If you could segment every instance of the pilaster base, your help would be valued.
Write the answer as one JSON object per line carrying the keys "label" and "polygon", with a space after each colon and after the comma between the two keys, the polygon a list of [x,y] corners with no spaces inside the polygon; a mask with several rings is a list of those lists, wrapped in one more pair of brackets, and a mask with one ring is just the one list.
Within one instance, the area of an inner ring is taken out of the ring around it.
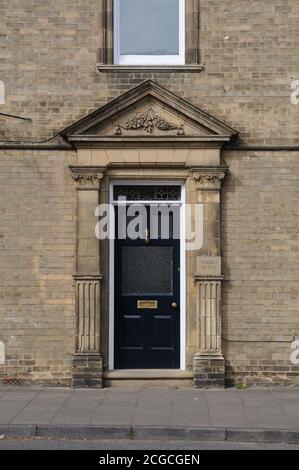
{"label": "pilaster base", "polygon": [[72,383],[72,387],[76,388],[102,388],[103,364],[102,358],[101,354],[83,353],[79,353],[74,355],[73,356],[73,368]]}
{"label": "pilaster base", "polygon": [[225,388],[225,362],[224,357],[220,354],[211,355],[200,353],[195,355],[193,362],[194,378],[194,388]]}

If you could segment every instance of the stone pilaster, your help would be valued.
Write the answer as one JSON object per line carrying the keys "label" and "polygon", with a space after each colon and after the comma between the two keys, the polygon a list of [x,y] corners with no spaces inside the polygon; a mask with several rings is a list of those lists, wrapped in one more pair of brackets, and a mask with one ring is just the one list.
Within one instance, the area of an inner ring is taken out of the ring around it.
{"label": "stone pilaster", "polygon": [[221,285],[223,278],[221,274],[220,220],[220,192],[227,170],[223,165],[216,167],[199,167],[193,169],[193,176],[197,191],[197,202],[203,204],[204,218],[203,231],[203,245],[197,256],[197,266],[194,278],[196,285],[196,352],[193,363],[194,373],[194,384],[196,388],[207,387],[225,387],[225,363],[221,346]]}
{"label": "stone pilaster", "polygon": [[196,310],[198,330],[199,330],[197,352],[194,358],[194,382],[196,388],[205,387],[224,387],[224,383],[225,365],[221,347],[221,286],[222,276],[195,276],[195,280],[197,284],[197,297],[196,302],[197,306]]}
{"label": "stone pilaster", "polygon": [[73,357],[73,374],[72,383],[73,387],[102,387],[103,362],[101,354],[100,333],[101,318],[100,301],[100,284],[102,277],[100,273],[100,258],[99,241],[95,235],[95,228],[97,221],[95,215],[95,210],[99,203],[100,183],[103,177],[103,169],[95,167],[70,167],[77,191],[77,236],[76,259],[76,274],[74,275],[76,304],[76,330],[75,353]]}

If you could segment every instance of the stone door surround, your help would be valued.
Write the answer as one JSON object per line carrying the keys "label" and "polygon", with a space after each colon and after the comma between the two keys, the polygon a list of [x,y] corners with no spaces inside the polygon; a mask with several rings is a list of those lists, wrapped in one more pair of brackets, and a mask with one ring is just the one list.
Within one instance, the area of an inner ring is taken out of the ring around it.
{"label": "stone door surround", "polygon": [[[221,346],[221,284],[223,279],[221,268],[220,219],[220,202],[221,190],[228,168],[221,163],[221,147],[236,135],[236,131],[204,111],[183,100],[155,82],[146,81],[89,115],[81,119],[61,132],[61,137],[74,146],[77,152],[77,165],[70,168],[77,194],[77,230],[75,286],[77,330],[73,362],[73,386],[103,386],[103,368],[107,364],[106,345],[101,344],[101,328],[107,328],[107,315],[102,314],[100,293],[103,272],[108,273],[107,266],[100,260],[100,243],[95,236],[95,208],[107,192],[110,180],[184,180],[186,184],[186,202],[203,206],[203,244],[200,250],[186,252],[187,267],[186,282],[187,308],[186,355],[188,369],[193,368],[194,387],[224,386],[225,374],[225,363]],[[200,221],[193,219],[195,225]],[[101,294],[107,296],[107,291]]]}

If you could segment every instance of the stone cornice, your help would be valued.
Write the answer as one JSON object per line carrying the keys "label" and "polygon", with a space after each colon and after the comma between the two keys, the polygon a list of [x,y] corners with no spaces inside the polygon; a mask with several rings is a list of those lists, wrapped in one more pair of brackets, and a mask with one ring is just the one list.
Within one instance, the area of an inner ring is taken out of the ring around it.
{"label": "stone cornice", "polygon": [[104,176],[105,168],[101,167],[93,167],[81,166],[83,167],[75,166],[70,166],[69,168],[71,171],[74,182],[79,186],[84,186],[99,187],[100,183]]}
{"label": "stone cornice", "polygon": [[51,145],[41,144],[13,143],[1,143],[0,141],[0,150],[22,150],[43,151],[72,151],[73,147],[69,144],[57,144]]}
{"label": "stone cornice", "polygon": [[178,136],[162,136],[144,135],[128,136],[118,135],[108,136],[84,135],[78,136],[72,135],[67,138],[75,148],[125,148],[123,147],[132,148],[193,148],[221,148],[225,142],[229,141],[229,137],[224,135],[212,136],[186,136],[182,135]]}
{"label": "stone cornice", "polygon": [[216,167],[200,167],[192,168],[191,170],[193,174],[193,178],[195,181],[199,190],[220,190],[223,182],[226,176],[229,167],[223,166],[218,166]]}
{"label": "stone cornice", "polygon": [[[249,145],[240,145],[240,146],[224,144],[223,152],[239,152],[239,156],[241,157],[249,152],[285,152],[299,152],[299,145]],[[38,144],[14,143],[0,142],[0,150],[20,150],[43,151],[73,151],[74,147],[69,144],[54,144],[56,145]],[[140,148],[138,141],[127,143],[120,139],[115,142],[98,142],[97,148]],[[205,141],[198,142],[190,141],[187,145],[193,148],[221,148],[224,142],[212,142]],[[164,148],[186,148],[186,141],[177,140],[174,144],[167,142],[159,141],[159,147]],[[145,141],[144,147],[152,148],[157,146],[150,143],[147,146]],[[90,148],[91,145],[82,143],[82,147]],[[261,155],[261,157],[268,156],[266,155]]]}

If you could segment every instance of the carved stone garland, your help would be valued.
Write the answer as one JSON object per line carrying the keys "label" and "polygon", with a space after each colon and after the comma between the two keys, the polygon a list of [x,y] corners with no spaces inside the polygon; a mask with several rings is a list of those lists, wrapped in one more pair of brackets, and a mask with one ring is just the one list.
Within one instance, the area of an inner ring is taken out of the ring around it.
{"label": "carved stone garland", "polygon": [[156,115],[150,107],[148,110],[143,113],[138,113],[132,118],[126,122],[123,126],[119,124],[115,124],[115,135],[122,135],[122,130],[137,130],[141,129],[150,134],[152,134],[155,130],[167,132],[173,130],[177,130],[177,135],[184,135],[184,125],[182,124],[178,126],[170,123],[166,120],[160,116]]}

